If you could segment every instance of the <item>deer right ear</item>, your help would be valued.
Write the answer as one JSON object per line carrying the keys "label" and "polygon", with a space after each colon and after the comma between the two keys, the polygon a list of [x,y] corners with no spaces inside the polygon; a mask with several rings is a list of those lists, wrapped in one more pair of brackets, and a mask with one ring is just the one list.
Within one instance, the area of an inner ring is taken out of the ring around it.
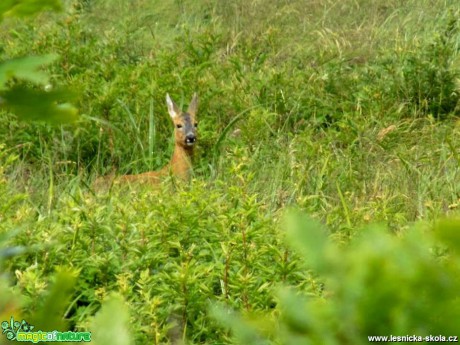
{"label": "deer right ear", "polygon": [[193,114],[191,115],[195,116],[197,111],[198,105],[198,97],[196,92],[195,92],[189,105],[188,109],[188,113]]}
{"label": "deer right ear", "polygon": [[174,102],[170,97],[168,93],[166,96],[166,101],[168,109],[168,111],[170,115],[173,119],[177,117],[181,112],[177,105]]}

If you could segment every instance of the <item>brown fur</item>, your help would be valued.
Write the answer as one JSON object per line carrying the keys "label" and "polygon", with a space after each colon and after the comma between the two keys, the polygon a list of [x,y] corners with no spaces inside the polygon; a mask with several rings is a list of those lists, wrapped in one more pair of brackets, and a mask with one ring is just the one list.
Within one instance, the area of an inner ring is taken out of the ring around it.
{"label": "brown fur", "polygon": [[196,113],[198,105],[198,99],[195,93],[187,111],[188,112],[182,112],[169,96],[166,97],[168,107],[168,111],[174,124],[175,148],[171,159],[169,163],[161,169],[157,171],[152,171],[134,175],[126,175],[120,176],[114,179],[111,175],[98,178],[95,183],[96,186],[106,184],[110,181],[116,184],[136,183],[149,184],[159,184],[163,178],[167,176],[172,176],[184,181],[190,180],[192,170],[192,159],[197,137],[197,130]]}

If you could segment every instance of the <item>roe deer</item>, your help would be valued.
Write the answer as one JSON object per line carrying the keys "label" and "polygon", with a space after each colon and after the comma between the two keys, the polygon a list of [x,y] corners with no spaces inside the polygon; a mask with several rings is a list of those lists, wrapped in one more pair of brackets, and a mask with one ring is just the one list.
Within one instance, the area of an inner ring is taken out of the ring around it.
{"label": "roe deer", "polygon": [[[187,112],[182,112],[180,108],[173,101],[167,93],[166,97],[166,101],[169,114],[174,124],[175,145],[173,154],[169,163],[161,169],[157,171],[152,171],[134,175],[123,175],[115,178],[114,183],[131,183],[156,184],[160,182],[162,177],[171,175],[182,180],[189,180],[192,168],[192,160],[194,147],[197,141],[197,127],[196,114],[198,106],[198,98],[195,92],[189,106]],[[100,178],[97,178],[95,185],[98,185]],[[108,176],[101,179],[106,180]]]}

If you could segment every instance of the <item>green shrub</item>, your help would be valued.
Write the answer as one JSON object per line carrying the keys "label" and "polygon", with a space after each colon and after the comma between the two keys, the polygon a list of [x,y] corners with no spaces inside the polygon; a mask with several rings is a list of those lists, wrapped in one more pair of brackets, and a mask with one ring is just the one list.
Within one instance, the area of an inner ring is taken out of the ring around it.
{"label": "green shrub", "polygon": [[225,325],[232,326],[238,343],[253,344],[277,343],[290,344],[368,344],[371,336],[421,337],[440,336],[448,337],[456,334],[460,315],[459,292],[460,282],[458,264],[460,258],[458,249],[460,224],[458,220],[440,222],[434,232],[421,228],[410,229],[400,238],[388,235],[383,228],[375,227],[364,230],[347,248],[340,248],[329,240],[319,225],[302,217],[291,215],[288,227],[291,244],[301,252],[304,260],[324,281],[324,291],[321,297],[305,296],[294,289],[282,288],[277,293],[277,307],[279,318],[274,318],[267,315],[263,321],[248,317],[247,322],[232,316],[223,310],[214,308],[214,315]]}
{"label": "green shrub", "polygon": [[[0,313],[7,321],[11,315],[42,319],[45,302],[56,293],[61,301],[53,313],[64,329],[93,331],[96,343],[110,342],[110,315],[119,314],[115,324],[122,332],[119,343],[233,343],[229,332],[210,316],[208,306],[219,302],[251,319],[238,329],[262,343],[309,342],[364,343],[368,330],[428,333],[431,320],[426,305],[441,314],[453,295],[456,254],[448,254],[430,234],[409,230],[415,222],[428,222],[458,214],[460,193],[459,124],[454,117],[457,94],[452,83],[457,76],[457,2],[432,0],[312,2],[279,0],[222,2],[165,0],[160,2],[112,0],[69,0],[62,16],[46,15],[21,22],[4,20],[0,32],[0,54],[5,60],[25,55],[59,54],[61,58],[48,65],[50,84],[67,85],[79,92],[80,121],[74,126],[51,127],[45,124],[26,123],[3,111],[0,115],[0,143],[5,145],[0,154],[0,233],[3,277],[0,286]],[[94,174],[147,172],[165,165],[172,151],[172,128],[163,99],[167,91],[181,104],[196,90],[199,95],[199,141],[192,184],[185,186],[168,181],[157,188],[114,189],[107,194],[95,193],[90,186]],[[288,246],[279,225],[280,215],[293,204],[330,228],[329,240],[316,233],[302,242],[308,247],[307,260]],[[432,323],[433,330],[449,331],[449,319],[443,325]],[[430,296],[444,290],[446,298],[433,302]],[[241,325],[237,317],[229,316],[225,322]],[[36,77],[37,63],[27,70]],[[72,288],[58,277],[75,281]],[[433,278],[432,282],[422,282],[422,274]],[[366,305],[378,306],[380,312],[372,312]],[[61,296],[54,285],[68,291]],[[383,224],[381,230],[373,229],[373,223]],[[13,77],[5,85],[17,85]]]}
{"label": "green shrub", "polygon": [[400,98],[404,101],[412,104],[417,107],[422,114],[431,114],[437,118],[444,118],[448,115],[458,110],[457,105],[460,98],[460,94],[456,81],[460,75],[459,69],[454,63],[458,55],[459,49],[457,42],[459,35],[459,13],[450,13],[449,18],[431,42],[425,45],[414,47],[413,51],[404,56],[400,66],[401,78],[398,93]]}
{"label": "green shrub", "polygon": [[[180,334],[196,343],[217,341],[222,338],[214,322],[210,321],[206,311],[209,301],[218,300],[236,308],[248,310],[269,310],[272,306],[271,290],[280,280],[295,285],[302,283],[303,289],[312,289],[303,281],[309,275],[298,270],[297,260],[284,246],[275,224],[255,195],[237,187],[223,191],[224,185],[219,183],[212,187],[196,180],[191,188],[177,189],[173,195],[168,184],[156,191],[121,191],[105,196],[93,197],[77,193],[71,197],[61,198],[53,212],[35,224],[33,232],[27,231],[26,236],[15,239],[14,244],[26,246],[30,243],[42,243],[34,251],[10,260],[8,269],[23,277],[18,286],[27,299],[27,309],[32,311],[36,300],[44,293],[45,286],[37,284],[53,271],[56,264],[78,268],[79,273],[73,302],[66,313],[71,324],[78,329],[89,329],[88,317],[98,310],[104,298],[112,292],[118,292],[128,302],[136,341],[144,344],[149,338],[164,342],[170,329],[179,329]],[[37,264],[31,268],[31,261]]]}

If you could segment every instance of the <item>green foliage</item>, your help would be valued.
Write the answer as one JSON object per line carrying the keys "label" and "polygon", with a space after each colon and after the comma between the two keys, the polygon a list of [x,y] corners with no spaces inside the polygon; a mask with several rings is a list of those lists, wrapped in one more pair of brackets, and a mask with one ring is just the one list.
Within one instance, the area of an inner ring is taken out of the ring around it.
{"label": "green foliage", "polygon": [[[72,122],[77,119],[77,109],[69,103],[62,103],[62,101],[67,99],[72,98],[67,91],[48,91],[33,88],[23,85],[10,85],[11,81],[17,79],[37,84],[43,87],[48,86],[50,76],[46,73],[39,70],[42,65],[48,64],[56,60],[57,56],[50,53],[49,55],[17,58],[4,61],[0,64],[0,107],[11,111],[22,120],[38,120],[47,121],[53,123],[63,123]],[[9,1],[3,2],[0,6],[0,20],[5,16],[29,16],[45,9],[52,9],[57,10],[61,9],[61,4],[60,0],[51,0],[45,1],[27,0],[25,1]]]}
{"label": "green foliage", "polygon": [[109,298],[104,304],[100,311],[95,318],[91,326],[93,331],[91,341],[98,345],[112,344],[117,345],[128,345],[133,343],[128,327],[129,321],[129,315],[123,300],[120,296],[114,295]]}
{"label": "green foliage", "polygon": [[4,0],[0,5],[0,21],[5,17],[12,16],[27,17],[42,11],[45,10],[62,10],[62,4],[60,0],[39,0],[41,1],[33,0]]}
{"label": "green foliage", "polygon": [[72,122],[77,119],[77,110],[69,103],[56,104],[58,100],[71,99],[72,97],[67,90],[57,90],[45,92],[22,86],[13,87],[2,93],[4,105],[22,120],[32,121],[33,120],[45,120],[54,123],[61,123]]}
{"label": "green foliage", "polygon": [[[35,236],[41,237],[40,242],[52,244],[52,252],[44,246],[34,257],[39,261],[40,275],[47,275],[52,266],[47,263],[61,262],[64,266],[78,262],[81,269],[74,303],[68,315],[78,328],[89,328],[85,315],[92,315],[110,291],[116,291],[129,302],[132,329],[136,342],[144,343],[149,339],[156,339],[157,344],[165,341],[167,336],[189,339],[194,342],[218,340],[216,325],[208,319],[206,310],[209,300],[215,298],[232,306],[249,310],[269,309],[273,302],[269,293],[276,282],[282,280],[297,285],[306,274],[297,270],[296,260],[283,246],[272,221],[258,210],[261,206],[254,195],[245,195],[244,191],[235,188],[224,200],[219,187],[214,187],[214,192],[209,194],[206,186],[197,180],[191,190],[177,190],[173,197],[164,198],[161,194],[168,194],[168,185],[156,192],[130,194],[122,193],[98,199],[79,196],[61,199],[58,206],[59,213],[52,213],[39,226],[50,230],[46,235],[38,228],[27,240],[35,242]],[[28,257],[21,256],[11,260],[14,269],[22,273],[27,267]],[[24,288],[32,297],[40,294],[34,285]]]}
{"label": "green foliage", "polygon": [[[0,116],[0,226],[1,252],[0,315],[5,319],[27,316],[41,323],[53,295],[61,302],[53,307],[53,322],[64,330],[92,331],[98,343],[210,344],[245,343],[363,343],[369,331],[427,334],[431,330],[448,331],[453,324],[442,315],[458,318],[457,309],[445,309],[458,287],[458,223],[438,219],[455,219],[460,209],[460,160],[458,108],[458,4],[452,0],[306,2],[302,0],[229,1],[178,1],[68,0],[62,14],[47,13],[22,21],[4,18],[0,30],[0,77],[2,109],[9,103],[11,111],[26,120],[48,112],[68,113],[60,120],[74,118],[74,109],[62,102],[75,103],[81,111],[78,126],[58,126],[25,122],[2,110]],[[194,164],[194,178],[190,185],[167,180],[160,187],[115,188],[105,194],[92,188],[93,175],[135,173],[153,170],[166,164],[172,152],[171,125],[164,99],[168,91],[179,104],[185,104],[195,90],[199,95],[199,141]],[[291,218],[289,247],[280,217],[291,204],[309,214],[314,221]],[[80,99],[51,85],[65,85],[81,94]],[[236,341],[213,315],[235,330]],[[107,339],[113,327],[121,330],[122,337]]]}
{"label": "green foliage", "polygon": [[8,79],[17,78],[39,84],[46,85],[49,81],[49,75],[39,70],[42,65],[48,64],[57,59],[57,56],[49,55],[48,56],[34,57],[27,57],[8,60],[0,66],[0,90],[4,91],[7,87]]}
{"label": "green foliage", "polygon": [[[457,13],[453,5],[439,11],[410,3],[401,7],[381,5],[381,13],[362,3],[356,10],[362,14],[361,22],[349,22],[352,4],[328,11],[326,22],[308,19],[322,17],[323,8],[314,4],[306,8],[302,1],[285,2],[273,1],[269,3],[278,10],[272,13],[260,3],[234,5],[200,6],[191,2],[130,5],[114,0],[110,2],[90,3],[75,1],[62,17],[52,22],[46,17],[40,19],[47,24],[37,28],[25,25],[3,33],[5,41],[14,40],[17,44],[4,46],[5,54],[11,56],[29,54],[46,55],[58,52],[62,58],[52,65],[52,83],[64,83],[81,94],[78,106],[85,115],[78,130],[67,130],[64,140],[60,129],[42,131],[42,127],[17,125],[9,116],[0,121],[9,123],[9,130],[0,134],[5,137],[14,130],[16,139],[6,140],[10,147],[24,142],[31,143],[24,160],[35,163],[44,150],[51,150],[56,162],[73,162],[70,170],[90,169],[102,175],[115,169],[135,173],[160,167],[168,157],[170,122],[165,110],[164,97],[166,91],[183,101],[197,90],[200,95],[201,144],[203,155],[209,153],[221,132],[236,116],[254,109],[254,113],[240,124],[245,141],[252,145],[289,132],[301,133],[309,125],[328,128],[348,119],[358,122],[371,117],[377,121],[392,122],[418,117],[446,118],[456,113],[458,94],[456,85],[458,46]],[[75,119],[76,111],[66,103],[59,106],[55,103],[45,111],[57,111],[55,118],[65,121]],[[72,97],[63,96],[58,89],[57,94],[49,93],[48,98],[62,102],[74,101]],[[371,36],[357,49],[353,36]],[[414,31],[420,17],[424,17],[425,31]],[[261,23],[262,13],[272,18],[268,28]],[[63,173],[61,163],[53,166],[56,177]],[[304,27],[304,35],[293,32],[293,27]],[[358,28],[351,35],[346,31],[347,25]],[[257,18],[248,17],[249,13],[258,14]],[[282,21],[290,17],[290,26]],[[273,15],[285,12],[287,17]],[[27,110],[29,117],[36,115]]]}
{"label": "green foliage", "polygon": [[[31,320],[30,322],[39,329],[48,330],[65,330],[67,327],[67,322],[63,319],[66,309],[70,302],[70,299],[73,293],[78,273],[59,268],[53,278],[52,285],[46,295],[42,300],[36,312],[27,318]],[[20,281],[22,280],[20,276]]]}
{"label": "green foliage", "polygon": [[[279,319],[266,318],[263,322],[244,321],[228,314],[222,309],[215,311],[214,315],[224,324],[233,328],[239,343],[252,344],[274,343],[295,344],[366,344],[370,341],[368,336],[409,335],[425,336],[455,334],[460,313],[458,294],[460,285],[458,263],[459,257],[457,251],[441,255],[432,252],[441,245],[425,230],[418,228],[410,229],[400,238],[388,235],[383,229],[376,227],[367,229],[346,248],[341,248],[327,239],[326,233],[318,225],[302,216],[292,214],[289,218],[289,238],[293,246],[297,247],[308,265],[324,279],[325,289],[322,297],[306,297],[291,289],[283,288],[278,292]],[[438,224],[436,235],[444,240],[447,247],[458,248],[459,219]]]}
{"label": "green foliage", "polygon": [[459,51],[458,41],[459,33],[459,14],[451,12],[441,32],[435,36],[433,42],[418,48],[421,52],[410,52],[403,58],[401,70],[402,78],[399,93],[402,99],[413,104],[420,109],[421,113],[431,114],[437,117],[445,118],[449,114],[458,110],[457,105],[460,98],[460,94],[456,82],[460,75],[458,69],[454,64]]}
{"label": "green foliage", "polygon": [[17,193],[11,189],[7,181],[5,174],[7,169],[9,169],[18,158],[18,156],[5,149],[5,145],[1,144],[0,147],[0,201],[0,229],[2,230],[2,234],[7,228],[4,225],[9,218],[14,214],[15,207],[28,197],[24,194]]}
{"label": "green foliage", "polygon": [[44,86],[48,85],[50,76],[38,69],[43,65],[53,62],[58,56],[52,55],[38,57],[27,57],[8,60],[0,65],[0,90],[1,94],[0,105],[10,110],[22,120],[45,120],[56,123],[62,123],[75,121],[77,117],[77,110],[70,103],[57,104],[57,102],[72,98],[68,91],[60,90],[50,91],[46,91],[35,89],[22,85],[12,86],[7,82],[15,78],[34,83]]}

